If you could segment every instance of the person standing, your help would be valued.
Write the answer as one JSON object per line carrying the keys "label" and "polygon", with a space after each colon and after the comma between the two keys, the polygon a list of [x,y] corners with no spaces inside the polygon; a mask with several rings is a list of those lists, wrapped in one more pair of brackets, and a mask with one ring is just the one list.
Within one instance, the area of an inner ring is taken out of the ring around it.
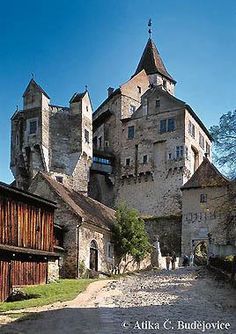
{"label": "person standing", "polygon": [[174,251],[172,253],[171,262],[172,266],[172,270],[175,270],[175,264],[177,257],[176,259],[176,255]]}
{"label": "person standing", "polygon": [[166,257],[166,269],[169,270],[170,270],[170,266],[171,260],[172,259],[169,254],[169,252]]}

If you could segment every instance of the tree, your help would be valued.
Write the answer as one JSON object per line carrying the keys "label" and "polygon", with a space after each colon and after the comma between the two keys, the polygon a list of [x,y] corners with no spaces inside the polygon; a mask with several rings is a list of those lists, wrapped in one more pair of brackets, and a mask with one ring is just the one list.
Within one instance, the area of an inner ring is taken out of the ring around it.
{"label": "tree", "polygon": [[120,267],[121,262],[126,255],[130,255],[132,259],[138,263],[145,258],[145,257],[151,249],[151,246],[148,240],[148,236],[145,230],[144,221],[138,216],[138,212],[133,209],[129,209],[125,203],[119,205],[116,212],[116,220],[114,224],[113,233],[113,239],[116,258],[118,267]]}
{"label": "tree", "polygon": [[236,110],[222,115],[220,119],[219,125],[215,125],[210,128],[210,132],[214,140],[214,150],[215,155],[214,159],[216,163],[220,167],[224,168],[225,172],[227,173],[229,177],[236,178]]}

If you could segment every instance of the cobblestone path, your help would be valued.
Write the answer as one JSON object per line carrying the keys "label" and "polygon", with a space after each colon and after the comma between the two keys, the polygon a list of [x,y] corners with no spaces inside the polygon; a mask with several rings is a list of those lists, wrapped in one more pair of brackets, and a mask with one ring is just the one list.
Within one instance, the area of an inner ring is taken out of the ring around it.
{"label": "cobblestone path", "polygon": [[61,306],[61,308],[49,309],[34,314],[32,320],[13,322],[2,326],[0,333],[15,334],[37,334],[41,333],[56,334],[101,334],[146,333],[175,334],[182,333],[189,334],[194,333],[220,334],[225,333],[236,334],[236,290],[220,284],[209,278],[202,272],[198,276],[195,270],[188,268],[181,268],[174,271],[149,272],[132,276],[116,281],[102,282],[103,287],[99,290],[92,288],[85,293],[80,295],[73,301]]}

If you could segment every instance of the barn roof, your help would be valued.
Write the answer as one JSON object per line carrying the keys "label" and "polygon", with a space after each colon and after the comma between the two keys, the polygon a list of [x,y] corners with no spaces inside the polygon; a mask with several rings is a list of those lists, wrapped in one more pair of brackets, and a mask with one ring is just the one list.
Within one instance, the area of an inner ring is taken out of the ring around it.
{"label": "barn roof", "polygon": [[81,192],[77,192],[74,190],[69,188],[53,179],[52,177],[45,173],[39,172],[38,174],[49,184],[51,189],[63,200],[74,213],[80,217],[84,218],[87,223],[94,225],[107,230],[110,230],[113,224],[115,217],[115,211],[99,202],[85,195]]}
{"label": "barn roof", "polygon": [[201,164],[192,176],[181,188],[182,190],[194,188],[214,187],[225,186],[229,184],[230,184],[230,180],[229,180],[219,172],[219,170],[210,162],[208,158],[204,158],[202,163]]}

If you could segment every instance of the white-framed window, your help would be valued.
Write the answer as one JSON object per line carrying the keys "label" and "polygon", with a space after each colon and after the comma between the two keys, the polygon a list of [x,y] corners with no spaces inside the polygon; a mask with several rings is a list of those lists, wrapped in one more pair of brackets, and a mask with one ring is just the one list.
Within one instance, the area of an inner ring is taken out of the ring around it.
{"label": "white-framed window", "polygon": [[37,134],[38,128],[38,118],[31,118],[33,119],[28,119],[27,122],[27,131],[29,135],[33,135]]}
{"label": "white-framed window", "polygon": [[184,151],[184,147],[182,146],[176,146],[176,159],[179,159],[183,157]]}
{"label": "white-framed window", "polygon": [[195,126],[189,119],[188,128],[188,132],[194,139],[195,137]]}

